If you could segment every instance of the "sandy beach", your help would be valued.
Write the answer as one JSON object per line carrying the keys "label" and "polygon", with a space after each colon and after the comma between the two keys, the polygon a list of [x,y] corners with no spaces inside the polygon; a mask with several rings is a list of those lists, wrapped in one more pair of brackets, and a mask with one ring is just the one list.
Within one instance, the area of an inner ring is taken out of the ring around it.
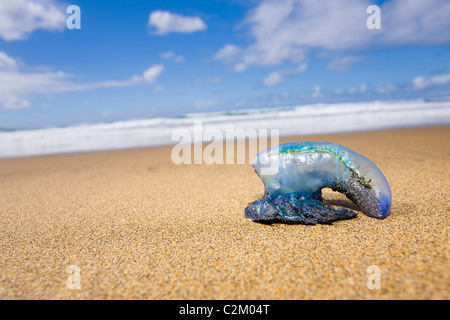
{"label": "sandy beach", "polygon": [[[367,132],[281,138],[280,142],[307,140],[335,142],[346,146],[370,158],[381,170],[389,181],[393,196],[392,214],[385,220],[373,219],[360,213],[357,218],[326,225],[263,225],[246,220],[243,208],[263,195],[263,185],[250,165],[176,165],[171,162],[171,147],[163,147],[5,159],[0,160],[0,299],[450,299],[449,219],[450,126]],[[380,288],[371,290],[367,287],[368,267],[374,265],[380,268]],[[80,289],[71,289],[66,282],[73,274],[67,272],[70,265],[80,269]],[[325,195],[331,204],[353,206],[344,196],[329,191]]]}

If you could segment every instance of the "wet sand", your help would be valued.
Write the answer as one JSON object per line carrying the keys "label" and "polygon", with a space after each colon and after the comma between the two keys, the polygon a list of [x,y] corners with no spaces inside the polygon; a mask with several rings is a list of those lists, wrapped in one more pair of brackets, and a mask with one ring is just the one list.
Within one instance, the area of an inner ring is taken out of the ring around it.
{"label": "wet sand", "polygon": [[[386,220],[371,219],[361,213],[354,219],[316,226],[253,223],[245,218],[244,209],[248,203],[263,196],[263,185],[250,165],[174,165],[171,160],[171,147],[165,147],[45,156],[0,160],[0,299],[446,299],[450,299],[449,250],[449,216],[450,126],[286,138],[282,138],[281,142],[301,140],[328,141],[342,144],[370,158],[381,170],[389,181],[394,199],[391,214]],[[367,272],[368,267],[374,265],[380,269],[380,289],[368,289],[367,281],[372,274]],[[325,195],[330,204],[353,207],[351,203],[339,194],[329,191]],[[76,275],[67,272],[70,265],[80,269],[80,289],[74,289],[66,283]]]}

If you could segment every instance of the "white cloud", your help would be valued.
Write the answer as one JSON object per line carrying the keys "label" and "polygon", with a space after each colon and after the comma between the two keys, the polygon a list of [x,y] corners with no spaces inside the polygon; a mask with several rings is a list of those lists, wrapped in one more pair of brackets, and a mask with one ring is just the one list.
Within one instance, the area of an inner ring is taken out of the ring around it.
{"label": "white cloud", "polygon": [[26,72],[19,70],[17,61],[3,52],[0,52],[0,103],[4,109],[17,109],[29,107],[31,105],[26,97],[37,94],[49,94],[66,92],[91,90],[105,88],[122,87],[131,86],[143,83],[150,83],[155,82],[164,69],[163,65],[155,65],[146,70],[142,75],[135,75],[128,79],[122,80],[115,80],[85,83],[77,83],[73,81],[73,76],[61,71]]}
{"label": "white cloud", "polygon": [[365,83],[364,83],[360,85],[360,89],[359,90],[361,93],[365,93],[368,89],[368,85]]}
{"label": "white cloud", "polygon": [[350,94],[363,93],[367,92],[369,90],[369,86],[365,83],[363,83],[358,87],[351,87],[348,91]]}
{"label": "white cloud", "polygon": [[265,78],[263,82],[265,86],[274,86],[280,84],[284,82],[284,77],[278,72],[274,72]]}
{"label": "white cloud", "polygon": [[53,0],[7,0],[5,1],[0,1],[0,37],[7,41],[19,40],[24,39],[31,33],[36,30],[41,29],[52,31],[63,30],[65,26],[67,17],[65,14],[64,8],[59,5]]}
{"label": "white cloud", "polygon": [[220,82],[220,77],[212,77],[210,78],[195,78],[194,81],[197,84],[216,84]]}
{"label": "white cloud", "polygon": [[286,69],[285,69],[282,71],[283,75],[288,76],[297,75],[306,71],[307,67],[308,66],[304,63],[294,68]]}
{"label": "white cloud", "polygon": [[40,94],[49,94],[76,91],[84,91],[104,88],[123,87],[135,85],[144,82],[141,80],[136,80],[136,77],[126,80],[108,81],[85,83],[76,83],[72,81],[73,76],[69,74],[60,71],[54,72],[22,72],[15,70],[4,71],[0,70],[0,102],[5,109],[15,109],[29,107],[31,103],[25,98],[31,95]]}
{"label": "white cloud", "polygon": [[162,53],[160,56],[161,58],[166,60],[168,59],[172,59],[173,61],[178,63],[181,62],[185,61],[185,58],[181,55],[177,55],[173,52],[171,51],[167,51],[169,52]]}
{"label": "white cloud", "polygon": [[429,77],[419,76],[420,77],[415,77],[413,80],[414,89],[418,89],[418,90],[427,88],[431,86],[441,85],[450,83],[450,74],[440,74],[442,75],[437,75]]}
{"label": "white cloud", "polygon": [[17,97],[12,96],[10,97],[5,97],[1,99],[3,108],[6,109],[20,109],[27,108],[30,106],[30,102],[26,100],[21,99]]}
{"label": "white cloud", "polygon": [[241,49],[235,45],[229,44],[227,44],[216,53],[214,59],[217,60],[222,60],[226,62],[231,62],[237,54],[238,55],[241,51]]}
{"label": "white cloud", "polygon": [[170,51],[163,53],[159,56],[163,59],[169,59],[174,58],[175,54],[171,51]]}
{"label": "white cloud", "polygon": [[150,13],[148,24],[149,27],[156,27],[156,34],[162,35],[174,32],[181,33],[190,33],[203,30],[206,30],[207,27],[200,17],[190,17],[172,13],[167,11],[163,11],[157,10]]}
{"label": "white cloud", "polygon": [[66,83],[67,75],[61,72],[22,73],[14,69],[12,70],[0,70],[0,103],[2,103],[3,108],[10,109],[24,108],[30,106],[30,102],[22,97],[24,96],[37,93],[53,93],[61,90],[70,83]]}
{"label": "white cloud", "polygon": [[393,84],[387,84],[380,86],[377,90],[377,92],[383,94],[388,94],[398,90],[398,89],[397,85]]}
{"label": "white cloud", "polygon": [[219,103],[219,101],[215,100],[202,100],[194,102],[194,107],[198,110],[207,110],[218,105]]}
{"label": "white cloud", "polygon": [[294,68],[285,69],[281,71],[275,71],[265,78],[263,82],[265,86],[274,86],[280,84],[284,82],[286,77],[291,76],[297,75],[304,72],[307,68],[307,64],[300,64],[300,65]]}
{"label": "white cloud", "polygon": [[314,98],[318,98],[323,97],[322,89],[321,86],[317,85],[313,87],[313,91],[312,96]]}
{"label": "white cloud", "polygon": [[143,78],[145,82],[151,83],[155,82],[160,75],[163,71],[164,70],[164,66],[162,65],[153,65],[153,66],[147,69],[143,74]]}
{"label": "white cloud", "polygon": [[380,42],[394,46],[403,45],[438,45],[450,42],[450,1],[446,0],[396,0],[387,2],[381,7],[383,33]]}
{"label": "white cloud", "polygon": [[246,70],[248,68],[247,64],[243,63],[239,63],[237,64],[233,67],[233,69],[234,71],[239,72]]}
{"label": "white cloud", "polygon": [[[363,0],[331,1],[285,0],[275,1],[265,0],[249,13],[244,23],[250,26],[250,33],[254,39],[254,43],[245,48],[240,48],[234,45],[229,44],[218,51],[215,58],[228,64],[263,65],[274,65],[282,63],[286,60],[297,63],[305,59],[306,52],[309,48],[318,47],[329,49],[340,49],[351,43],[357,42],[360,37],[356,38],[352,35],[352,30],[366,28],[364,17],[366,15]],[[355,21],[355,17],[349,20],[343,15],[347,14],[353,17],[357,16],[358,9],[362,10],[359,21]],[[362,27],[357,26],[361,22]]]}
{"label": "white cloud", "polygon": [[164,86],[160,85],[158,85],[153,88],[153,89],[155,92],[159,92],[164,90]]}
{"label": "white cloud", "polygon": [[174,58],[174,62],[178,63],[181,62],[185,61],[185,58],[183,56],[179,55],[178,55]]}
{"label": "white cloud", "polygon": [[241,48],[235,45],[229,44],[227,44],[219,50],[218,51],[214,56],[214,60],[223,62],[230,65],[233,65],[232,69],[236,72],[240,72],[246,70],[248,67],[247,63],[238,61],[239,57],[243,56]]}
{"label": "white cloud", "polygon": [[[252,65],[274,65],[289,61],[297,63],[305,59],[307,52],[312,49],[320,49],[331,52],[358,51],[372,46],[431,45],[441,44],[450,42],[450,2],[446,0],[393,0],[385,2],[381,7],[382,23],[382,30],[369,30],[365,24],[369,16],[366,12],[367,7],[374,3],[370,0],[335,0],[323,1],[301,0],[264,0],[254,9],[250,11],[243,24],[249,26],[250,34],[254,39],[253,43],[246,47],[239,47],[232,44],[228,44],[216,52],[215,59],[230,65],[236,70],[239,64],[240,70]],[[330,65],[331,69],[347,70],[356,59],[347,58]]]}
{"label": "white cloud", "polygon": [[0,52],[0,69],[8,69],[15,68],[17,67],[17,63],[15,59],[11,57],[9,57],[6,53],[2,52]]}
{"label": "white cloud", "polygon": [[347,72],[351,70],[353,64],[361,60],[361,58],[356,56],[346,56],[344,57],[336,58],[328,65],[328,69],[337,71],[342,72]]}

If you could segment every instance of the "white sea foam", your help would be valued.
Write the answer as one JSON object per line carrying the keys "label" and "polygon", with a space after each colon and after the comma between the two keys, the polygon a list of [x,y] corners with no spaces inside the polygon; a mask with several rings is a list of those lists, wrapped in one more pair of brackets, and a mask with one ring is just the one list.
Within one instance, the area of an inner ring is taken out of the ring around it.
{"label": "white sea foam", "polygon": [[279,129],[282,136],[373,130],[402,127],[444,124],[450,124],[450,100],[437,101],[409,100],[407,101],[382,101],[351,103],[306,105],[302,106],[270,109],[246,110],[241,110],[226,112],[187,114],[185,118],[159,118],[123,121],[118,122],[76,125],[62,128],[51,128],[6,132],[0,132],[0,157],[13,157],[71,152],[103,150],[176,144],[178,141],[171,141],[172,131],[182,128],[193,132],[194,120],[201,120],[203,129],[219,129],[225,137],[225,129]]}

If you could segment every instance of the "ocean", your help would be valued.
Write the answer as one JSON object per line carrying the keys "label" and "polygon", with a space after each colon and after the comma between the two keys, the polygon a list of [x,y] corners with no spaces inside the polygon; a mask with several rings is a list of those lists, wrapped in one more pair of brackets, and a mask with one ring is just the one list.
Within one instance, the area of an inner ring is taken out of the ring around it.
{"label": "ocean", "polygon": [[104,123],[71,125],[66,127],[45,128],[30,130],[15,130],[0,132],[0,158],[88,151],[106,150],[178,144],[179,139],[172,139],[172,134],[179,128],[194,134],[194,124],[201,123],[203,131],[212,129],[225,135],[226,129],[256,129],[279,129],[280,136],[286,136],[388,129],[406,127],[450,124],[450,98],[440,100],[422,100],[380,101],[349,103],[304,105],[300,106],[265,109],[240,110],[224,112],[186,114],[180,118],[163,118],[141,119]]}

